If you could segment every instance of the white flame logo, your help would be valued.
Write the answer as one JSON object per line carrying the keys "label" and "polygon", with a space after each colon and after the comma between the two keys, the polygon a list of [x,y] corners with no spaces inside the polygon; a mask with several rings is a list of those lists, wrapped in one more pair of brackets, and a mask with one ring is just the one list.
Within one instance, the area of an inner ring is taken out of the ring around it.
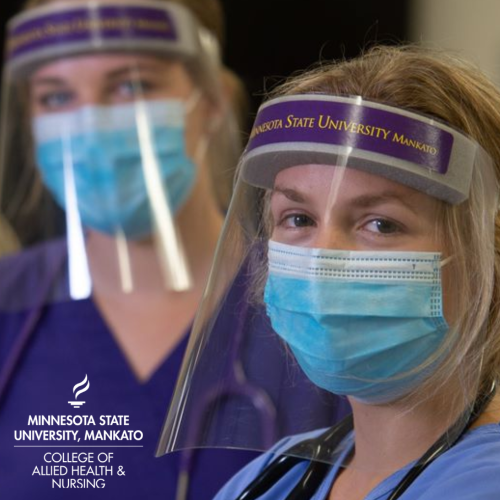
{"label": "white flame logo", "polygon": [[[87,375],[86,375],[83,381],[77,384],[73,387],[73,392],[75,395],[75,399],[77,399],[79,395],[85,392],[89,389],[90,383],[89,383]],[[84,401],[69,401],[68,403],[77,408],[81,406],[86,402]],[[77,391],[78,388],[84,386],[83,388]]]}

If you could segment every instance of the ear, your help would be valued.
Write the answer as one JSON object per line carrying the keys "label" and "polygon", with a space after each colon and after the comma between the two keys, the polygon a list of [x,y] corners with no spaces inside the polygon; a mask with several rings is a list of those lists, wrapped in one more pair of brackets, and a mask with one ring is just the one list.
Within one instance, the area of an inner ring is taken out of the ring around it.
{"label": "ear", "polygon": [[202,96],[204,120],[205,126],[205,131],[210,135],[214,134],[218,129],[219,131],[222,122],[227,113],[227,110],[230,105],[222,84],[222,77],[220,81],[222,92],[219,88],[219,92],[216,95],[204,93]]}

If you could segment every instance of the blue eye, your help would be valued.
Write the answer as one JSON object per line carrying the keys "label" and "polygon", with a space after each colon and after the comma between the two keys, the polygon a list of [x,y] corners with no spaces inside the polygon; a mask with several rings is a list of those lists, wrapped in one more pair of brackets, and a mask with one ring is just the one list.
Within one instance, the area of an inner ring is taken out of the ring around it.
{"label": "blue eye", "polygon": [[142,88],[141,84],[140,83],[132,81],[124,81],[126,82],[121,82],[117,87],[117,92],[122,95],[135,95],[141,92]]}
{"label": "blue eye", "polygon": [[118,83],[113,91],[120,99],[133,99],[147,94],[153,90],[153,85],[148,82],[144,80],[126,80]]}
{"label": "blue eye", "polygon": [[39,105],[43,108],[47,110],[57,110],[68,107],[72,102],[74,98],[73,92],[69,91],[56,91],[43,94],[38,98]]}

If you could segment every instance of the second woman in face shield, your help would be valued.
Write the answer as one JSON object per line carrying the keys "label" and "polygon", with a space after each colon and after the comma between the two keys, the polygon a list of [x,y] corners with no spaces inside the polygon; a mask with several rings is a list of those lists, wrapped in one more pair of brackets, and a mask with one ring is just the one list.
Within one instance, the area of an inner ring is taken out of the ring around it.
{"label": "second woman in face shield", "polygon": [[[2,397],[0,413],[2,496],[6,498],[93,498],[101,496],[127,498],[173,498],[184,493],[179,483],[180,455],[154,459],[156,443],[196,309],[204,286],[220,228],[231,178],[228,168],[238,150],[238,133],[221,86],[222,73],[215,34],[222,24],[218,2],[171,2],[58,2],[34,0],[12,21],[9,40],[9,59],[5,72],[4,125],[11,122],[3,142],[3,205],[27,241],[36,223],[50,231],[54,204],[64,215],[65,237],[32,246],[2,261],[1,336]],[[190,480],[189,498],[210,498],[229,473],[248,460],[249,454],[214,452],[199,452]],[[55,473],[48,477],[32,471],[63,463],[51,451],[77,451],[87,456],[87,461],[68,464],[96,467],[95,445],[114,456],[107,464],[115,469],[113,475]],[[77,431],[73,438],[53,441],[49,434],[21,442],[14,438],[14,431]],[[42,185],[55,203],[50,207],[37,205]],[[80,425],[73,417],[92,416]],[[8,170],[22,164],[21,174]],[[20,444],[39,447],[12,448]]]}

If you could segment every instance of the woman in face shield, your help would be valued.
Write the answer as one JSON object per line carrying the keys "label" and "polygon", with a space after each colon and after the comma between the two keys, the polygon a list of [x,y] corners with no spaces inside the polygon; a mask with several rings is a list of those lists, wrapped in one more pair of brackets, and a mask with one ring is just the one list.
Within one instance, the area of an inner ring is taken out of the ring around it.
{"label": "woman in face shield", "polygon": [[[418,47],[376,48],[353,60],[322,67],[287,81],[259,110],[249,143],[242,157],[225,235],[231,244],[220,243],[219,263],[240,247],[242,257],[254,254],[255,295],[264,302],[273,328],[310,380],[326,391],[348,397],[354,413],[337,425],[285,438],[233,478],[215,498],[221,499],[409,499],[496,499],[500,490],[500,409],[495,391],[500,369],[500,265],[498,213],[500,168],[500,92],[475,68],[447,54]],[[191,359],[191,373],[174,401],[185,410],[196,393],[196,359]],[[177,422],[182,413],[173,408],[169,420],[173,448],[183,427]]]}
{"label": "woman in face shield", "polygon": [[[0,464],[3,498],[94,498],[105,487],[109,498],[185,498],[185,484],[177,481],[182,466],[179,455],[153,459],[163,415],[171,394],[198,301],[201,296],[223,218],[232,175],[227,170],[238,150],[238,133],[221,86],[221,69],[215,33],[223,27],[218,2],[174,1],[165,2],[127,1],[79,2],[31,0],[9,26],[8,58],[4,81],[2,167],[3,191],[2,204],[28,249],[0,261],[2,280],[0,306],[1,353]],[[244,452],[201,452],[195,457],[188,498],[211,498],[220,485],[254,455]],[[49,197],[63,214],[66,236],[29,247],[30,231],[56,220],[46,209]],[[77,459],[63,455],[64,451],[78,452]],[[97,470],[104,462],[109,472]],[[71,467],[86,468],[73,473]]]}

